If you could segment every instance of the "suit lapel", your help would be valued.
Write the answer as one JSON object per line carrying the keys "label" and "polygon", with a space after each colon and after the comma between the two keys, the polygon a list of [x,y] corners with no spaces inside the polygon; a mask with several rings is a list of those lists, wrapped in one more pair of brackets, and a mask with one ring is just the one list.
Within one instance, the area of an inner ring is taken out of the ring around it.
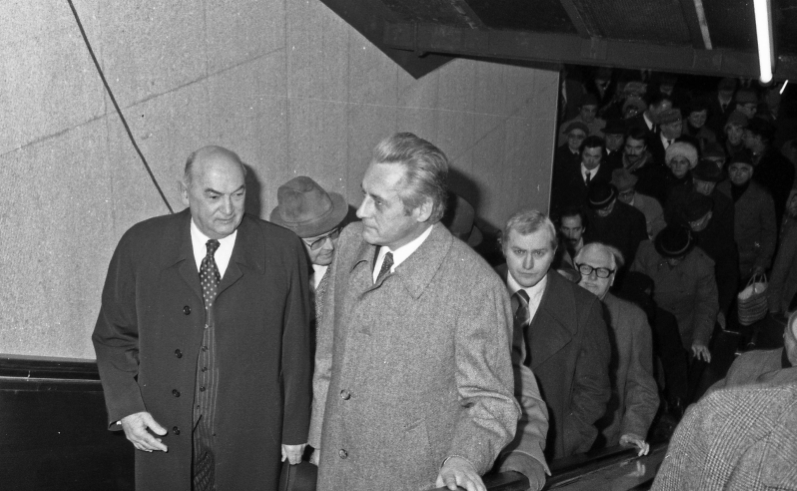
{"label": "suit lapel", "polygon": [[161,257],[166,257],[170,259],[164,264],[164,270],[177,265],[179,274],[195,295],[201,299],[202,295],[198,271],[196,266],[190,232],[190,210],[186,209],[175,217],[179,225],[172,230],[173,236],[162,242],[165,247],[172,247],[173,244],[178,243],[180,247],[164,252]]}
{"label": "suit lapel", "polygon": [[574,336],[577,322],[575,300],[572,294],[564,285],[565,279],[560,277],[558,273],[549,271],[547,275],[547,284],[538,309],[526,333],[528,351],[531,357],[531,366],[532,370],[542,364],[570,343]]}
{"label": "suit lapel", "polygon": [[249,217],[245,216],[238,228],[238,232],[230,261],[226,271],[218,287],[218,295],[221,295],[224,291],[232,286],[244,275],[244,271],[250,269],[254,269],[264,273],[265,266],[262,261],[263,255],[259,255],[260,249],[255,240],[255,235],[259,232],[251,221]]}

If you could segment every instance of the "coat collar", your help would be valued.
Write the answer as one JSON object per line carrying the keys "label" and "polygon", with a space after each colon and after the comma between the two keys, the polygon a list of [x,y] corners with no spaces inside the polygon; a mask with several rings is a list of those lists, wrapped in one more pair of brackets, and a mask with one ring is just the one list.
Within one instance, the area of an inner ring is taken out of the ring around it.
{"label": "coat collar", "polygon": [[529,328],[529,332],[534,338],[530,344],[532,362],[531,367],[533,369],[543,363],[570,343],[577,332],[577,314],[575,298],[572,289],[573,285],[555,271],[548,271],[547,276],[547,284],[535,316]]}
{"label": "coat collar", "polygon": [[[389,278],[396,278],[390,281],[400,281],[415,300],[419,298],[440,268],[445,258],[448,254],[454,238],[440,222],[433,225],[429,236],[414,253],[398,266],[393,274],[384,277],[372,287],[378,287]],[[378,247],[362,240],[351,269],[352,273],[356,268],[367,268],[369,278],[371,278]]]}
{"label": "coat collar", "polygon": [[[197,295],[201,298],[202,294],[199,282],[199,274],[196,266],[190,232],[190,221],[192,217],[188,208],[173,216],[177,226],[169,227],[163,246],[170,249],[160,257],[168,258],[164,265],[164,269],[177,265],[181,276]],[[263,274],[265,266],[261,259],[263,255],[257,253],[263,246],[258,244],[256,236],[258,232],[251,218],[244,215],[238,231],[230,262],[218,289],[218,295],[239,280],[243,276],[245,269],[253,269]],[[173,246],[179,244],[177,248]]]}

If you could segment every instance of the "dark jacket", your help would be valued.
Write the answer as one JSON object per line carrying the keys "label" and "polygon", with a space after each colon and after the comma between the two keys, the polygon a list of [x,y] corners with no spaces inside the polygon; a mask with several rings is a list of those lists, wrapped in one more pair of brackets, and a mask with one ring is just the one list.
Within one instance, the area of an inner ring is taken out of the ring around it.
{"label": "dark jacket", "polygon": [[626,265],[632,264],[640,243],[647,239],[647,227],[644,214],[635,208],[617,200],[611,213],[605,217],[599,216],[595,210],[589,210],[586,230],[584,234],[584,243],[599,242],[618,248],[625,258]]}
{"label": "dark jacket", "polygon": [[[574,164],[563,165],[554,169],[551,189],[553,209],[559,211],[567,207],[577,207],[586,206],[587,200],[588,188],[581,172],[581,162]],[[611,181],[613,168],[608,163],[601,163],[595,175],[590,182],[602,181],[607,183]]]}
{"label": "dark jacket", "polygon": [[[585,452],[591,448],[598,434],[595,423],[605,412],[611,391],[608,369],[611,352],[607,327],[604,320],[600,301],[592,294],[570,282],[554,271],[548,271],[546,286],[539,307],[526,332],[527,357],[525,361],[535,376],[543,399],[548,406],[549,426],[546,449],[546,458],[555,459]],[[506,281],[508,272],[505,264],[496,268],[502,280]]]}
{"label": "dark jacket", "polygon": [[[777,230],[773,200],[769,192],[755,181],[751,181],[742,195],[734,204],[734,237],[739,250],[740,262],[740,274],[743,280],[749,276],[755,267],[760,267],[766,269],[770,267],[777,243]],[[719,185],[720,191],[731,197],[731,183],[727,181]]]}
{"label": "dark jacket", "polygon": [[753,175],[753,179],[761,184],[771,193],[774,204],[776,224],[779,226],[782,221],[787,199],[791,191],[795,175],[795,169],[789,160],[784,157],[778,149],[770,145],[761,156],[756,165]]}
{"label": "dark jacket", "polygon": [[[311,399],[312,354],[309,349],[309,301],[306,254],[300,240],[291,232],[246,214],[240,224],[230,263],[219,285],[215,306],[216,322],[216,364],[219,374],[216,414],[216,489],[276,490],[279,476],[281,444],[301,444],[307,441]],[[103,293],[101,311],[92,337],[111,424],[130,414],[147,411],[170,433],[162,439],[169,452],[136,452],[135,488],[142,491],[187,491],[191,490],[192,422],[196,366],[204,329],[204,304],[190,236],[190,212],[186,210],[178,214],[153,218],[135,225],[123,235],[111,261]]]}

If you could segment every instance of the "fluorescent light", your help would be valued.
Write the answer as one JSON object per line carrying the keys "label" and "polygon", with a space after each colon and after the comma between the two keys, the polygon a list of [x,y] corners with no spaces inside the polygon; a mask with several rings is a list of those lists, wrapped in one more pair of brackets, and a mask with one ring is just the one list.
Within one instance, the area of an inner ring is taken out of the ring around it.
{"label": "fluorescent light", "polygon": [[757,42],[758,46],[760,69],[760,81],[763,83],[768,83],[773,79],[772,68],[774,64],[773,41],[771,25],[770,4],[770,0],[753,0],[756,26]]}
{"label": "fluorescent light", "polygon": [[782,95],[789,81],[788,82],[788,78],[784,83],[780,90],[780,95]]}

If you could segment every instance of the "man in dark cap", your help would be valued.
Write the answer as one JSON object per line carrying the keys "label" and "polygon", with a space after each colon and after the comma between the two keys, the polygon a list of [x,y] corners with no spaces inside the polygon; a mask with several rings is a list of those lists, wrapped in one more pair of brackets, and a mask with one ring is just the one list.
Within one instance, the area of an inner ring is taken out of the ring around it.
{"label": "man in dark cap", "polygon": [[737,83],[736,79],[727,77],[720,80],[718,84],[717,92],[713,94],[710,99],[709,112],[709,118],[707,124],[717,135],[721,134],[728,117],[735,108],[735,104],[733,98],[736,88]]}
{"label": "man in dark cap", "polygon": [[658,136],[653,139],[650,145],[651,151],[656,159],[660,162],[664,160],[665,152],[669,146],[682,136],[683,132],[683,122],[681,112],[678,108],[670,108],[663,111],[658,115],[659,131]]}
{"label": "man in dark cap", "polygon": [[604,140],[596,136],[590,136],[583,140],[580,151],[581,160],[578,166],[562,166],[555,168],[551,186],[552,204],[552,209],[558,211],[568,207],[581,206],[585,203],[588,190],[594,182],[602,181],[607,183],[611,178],[611,169],[603,163],[604,147]]}
{"label": "man in dark cap", "polygon": [[587,135],[604,136],[602,131],[606,124],[604,120],[597,117],[598,101],[597,97],[593,94],[587,93],[582,98],[579,113],[575,118],[564,122],[560,125],[558,143],[559,146],[565,145],[567,141],[567,128],[573,123],[581,123],[587,126],[588,130]]}
{"label": "man in dark cap", "polygon": [[[587,228],[584,235],[585,243],[598,242],[616,247],[627,260],[630,265],[636,255],[640,242],[647,239],[645,216],[637,209],[617,199],[618,193],[616,188],[608,182],[596,182],[590,188],[588,195],[588,203],[589,207]],[[621,274],[618,281],[622,278]]]}
{"label": "man in dark cap", "polygon": [[613,119],[608,121],[603,130],[606,148],[605,162],[613,169],[618,168],[622,166],[622,161],[624,138],[626,127],[622,119]]}
{"label": "man in dark cap", "polygon": [[752,154],[752,161],[755,168],[754,179],[765,187],[772,195],[775,207],[776,223],[780,225],[785,208],[787,199],[791,190],[795,174],[794,166],[772,144],[776,131],[775,126],[769,121],[758,118],[753,118],[745,129],[743,137],[744,145]]}
{"label": "man in dark cap", "polygon": [[313,269],[310,285],[314,296],[316,314],[320,309],[321,300],[326,283],[322,281],[329,266],[333,261],[335,247],[342,223],[348,212],[348,205],[342,195],[326,191],[311,178],[304,176],[298,176],[278,188],[278,206],[271,212],[270,221],[291,230],[302,239]]}
{"label": "man in dark cap", "polygon": [[738,90],[735,96],[735,100],[736,104],[735,109],[741,112],[750,119],[754,118],[756,115],[758,107],[758,97],[754,91],[750,89],[743,89]]}
{"label": "man in dark cap", "polygon": [[613,170],[611,184],[617,188],[618,192],[618,200],[631,206],[642,212],[645,217],[647,234],[649,238],[655,237],[666,225],[662,207],[655,198],[642,194],[636,192],[636,184],[638,180],[637,176],[630,173],[627,169],[622,168]]}
{"label": "man in dark cap", "polygon": [[692,231],[696,243],[715,263],[715,277],[717,282],[719,310],[717,320],[722,328],[726,328],[726,320],[732,303],[738,290],[739,275],[738,270],[738,252],[733,237],[732,229],[726,230],[724,225],[717,220],[716,203],[712,198],[693,190],[685,199],[685,204],[682,213],[682,221],[689,226]]}
{"label": "man in dark cap", "polygon": [[708,346],[713,330],[718,310],[718,295],[714,272],[714,263],[705,252],[695,246],[695,242],[690,229],[677,225],[670,225],[657,236],[655,241],[646,241],[642,243],[631,269],[644,274],[654,281],[654,300],[659,307],[675,315],[677,321],[683,347],[690,351],[695,358],[710,362],[711,357]]}
{"label": "man in dark cap", "polygon": [[589,133],[589,129],[584,123],[578,122],[572,122],[565,127],[566,140],[566,144],[558,147],[554,153],[554,163],[553,170],[554,174],[559,170],[577,166],[581,160],[580,148],[582,143]]}

